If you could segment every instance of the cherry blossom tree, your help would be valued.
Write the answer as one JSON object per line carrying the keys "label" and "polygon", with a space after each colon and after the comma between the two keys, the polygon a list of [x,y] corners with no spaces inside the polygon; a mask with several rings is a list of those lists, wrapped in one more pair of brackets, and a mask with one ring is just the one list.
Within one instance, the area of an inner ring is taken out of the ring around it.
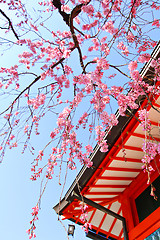
{"label": "cherry blossom tree", "polygon": [[[77,161],[90,167],[93,165],[88,156],[92,153],[94,140],[98,144],[102,152],[107,152],[108,148],[107,142],[104,140],[105,132],[118,123],[115,113],[117,107],[121,116],[125,115],[127,110],[131,112],[140,106],[142,97],[148,98],[148,104],[152,104],[149,97],[155,98],[160,92],[160,59],[154,58],[151,53],[158,43],[160,31],[160,4],[158,0],[104,0],[100,1],[92,0],[68,0],[32,1],[32,3],[21,0],[14,1],[10,0],[1,0],[0,14],[1,18],[0,31],[1,59],[5,59],[0,69],[1,76],[0,87],[1,102],[5,103],[1,106],[0,153],[2,162],[7,149],[20,148],[23,154],[28,149],[32,156],[31,180],[35,181],[45,175],[46,181],[43,190],[35,207],[33,208],[31,226],[28,231],[29,238],[35,237],[35,222],[38,218],[39,203],[48,182],[53,177],[55,167],[60,169],[60,176],[62,172],[62,163],[66,163],[68,169],[73,170],[77,167]],[[142,160],[144,164],[144,169],[148,172],[152,171],[150,162],[160,150],[160,143],[153,141],[151,136],[151,141],[145,142],[143,148],[146,156]],[[150,132],[150,121],[147,114],[147,110],[139,108],[139,120],[145,132]],[[41,131],[41,122],[46,124],[46,143],[36,152],[35,148],[38,138],[43,137]],[[149,61],[152,71],[152,76],[144,79],[141,74],[141,68]],[[80,137],[83,133],[85,137],[83,142]],[[158,108],[154,110],[159,112]]]}

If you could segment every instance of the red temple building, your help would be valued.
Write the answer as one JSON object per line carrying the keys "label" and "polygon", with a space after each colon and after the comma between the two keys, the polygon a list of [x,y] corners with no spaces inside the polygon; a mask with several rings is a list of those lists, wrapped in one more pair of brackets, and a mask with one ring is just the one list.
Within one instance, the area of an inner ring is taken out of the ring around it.
{"label": "red temple building", "polygon": [[[137,119],[138,115],[138,109],[131,113],[127,112],[125,116],[121,116],[117,113],[118,125],[110,128],[105,137],[109,146],[109,151],[106,153],[100,152],[99,148],[97,145],[89,158],[93,163],[93,167],[89,168],[83,166],[77,177],[65,195],[61,202],[54,207],[55,211],[64,217],[64,219],[68,219],[78,224],[83,224],[80,218],[81,212],[79,204],[82,201],[88,205],[88,222],[92,224],[92,229],[88,231],[87,236],[92,239],[108,239],[113,240],[117,239],[132,240],[155,240],[160,239],[160,157],[158,154],[151,163],[154,169],[151,173],[150,180],[156,190],[157,201],[151,194],[151,185],[147,183],[148,174],[143,171],[141,159],[143,158],[144,154],[142,147],[145,137],[150,138],[150,135],[145,136],[142,127]],[[149,113],[149,118],[151,121],[151,135],[155,141],[160,141],[160,114],[154,109],[160,109],[160,96],[158,95],[153,99],[149,96],[151,104],[148,104],[148,99],[144,97],[141,100],[140,109],[146,108]],[[142,70],[141,75],[146,82],[149,79],[153,78],[154,70],[151,66],[151,62],[147,62]],[[160,58],[160,44],[158,44],[152,54],[152,58],[156,59]]]}

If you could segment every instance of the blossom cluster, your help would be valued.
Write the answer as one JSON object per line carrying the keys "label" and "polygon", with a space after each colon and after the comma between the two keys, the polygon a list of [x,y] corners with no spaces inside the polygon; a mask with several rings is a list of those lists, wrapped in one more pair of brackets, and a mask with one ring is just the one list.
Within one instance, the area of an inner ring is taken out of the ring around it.
{"label": "blossom cluster", "polygon": [[36,228],[35,223],[36,220],[38,220],[38,216],[39,208],[37,204],[33,209],[32,207],[33,211],[32,213],[31,213],[33,217],[33,218],[30,222],[31,227],[26,231],[28,233],[29,237],[29,239],[35,238],[36,236],[35,232],[34,232]]}
{"label": "blossom cluster", "polygon": [[149,114],[147,110],[145,109],[140,110],[138,111],[139,117],[140,122],[141,120],[140,124],[143,128],[144,131],[150,131],[151,129],[151,125],[150,120],[148,116]]}
{"label": "blossom cluster", "polygon": [[45,99],[46,99],[46,95],[42,93],[43,94],[38,95],[37,97],[33,99],[29,99],[27,103],[29,104],[27,105],[32,105],[34,109],[37,109],[39,106],[44,105]]}
{"label": "blossom cluster", "polygon": [[128,47],[122,42],[120,42],[117,46],[118,49],[122,50],[122,54],[125,54],[123,55],[128,56],[129,52]]}
{"label": "blossom cluster", "polygon": [[88,207],[86,204],[82,203],[83,204],[79,204],[80,208],[82,212],[80,218],[83,223],[82,230],[83,228],[85,232],[88,232],[89,229],[92,229],[92,225],[89,223],[87,219],[88,215],[87,209]]}
{"label": "blossom cluster", "polygon": [[6,74],[10,77],[9,78],[7,81],[6,80],[4,85],[2,81],[0,83],[0,88],[5,87],[3,88],[8,89],[8,87],[14,83],[15,83],[17,87],[19,86],[18,79],[19,81],[18,66],[19,65],[15,65],[9,68],[7,68],[1,67],[0,69],[0,73],[5,74]]}
{"label": "blossom cluster", "polygon": [[[143,148],[144,153],[144,157],[142,159],[143,166],[142,167],[143,171],[148,173],[148,184],[150,184],[150,175],[153,170],[154,172],[153,166],[152,168],[152,163],[151,161],[155,158],[157,154],[160,155],[160,143],[152,142],[151,140],[147,141],[147,139],[145,139],[143,145],[142,150]],[[153,190],[151,196],[155,196],[154,192]]]}

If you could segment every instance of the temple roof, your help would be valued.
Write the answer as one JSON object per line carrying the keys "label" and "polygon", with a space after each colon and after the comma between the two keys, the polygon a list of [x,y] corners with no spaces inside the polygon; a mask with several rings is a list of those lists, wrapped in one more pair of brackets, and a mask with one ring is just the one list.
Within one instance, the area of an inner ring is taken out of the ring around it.
{"label": "temple roof", "polygon": [[[146,108],[149,113],[149,118],[151,121],[151,130],[150,135],[145,135],[142,127],[138,120],[138,109],[133,111],[127,111],[125,116],[120,116],[118,110],[116,114],[118,121],[118,125],[110,128],[106,133],[104,139],[107,140],[109,147],[109,151],[106,153],[100,152],[98,144],[95,148],[93,153],[91,154],[90,159],[93,163],[93,167],[89,168],[83,166],[76,178],[60,203],[55,206],[54,210],[65,218],[69,219],[79,224],[82,224],[80,217],[81,213],[81,210],[79,205],[80,201],[76,199],[69,201],[69,198],[73,191],[79,194],[79,188],[82,195],[87,198],[116,213],[121,216],[123,216],[120,198],[125,191],[126,191],[142,172],[142,164],[141,159],[143,158],[144,154],[142,147],[145,137],[148,139],[152,138],[157,141],[160,141],[159,134],[159,113],[154,109],[160,109],[160,97],[158,96],[153,99],[150,95],[150,100],[153,104],[147,104],[149,100],[144,97],[141,100],[141,104],[140,109]],[[105,237],[111,237],[114,239],[119,239],[123,238],[123,229],[122,222],[112,216],[97,209],[92,206],[89,206],[88,211],[88,220],[91,224],[96,234],[100,233],[105,235]],[[149,61],[144,67],[140,73],[144,80],[151,78],[154,70],[150,67],[151,61]],[[160,42],[152,53],[152,58],[160,58]]]}

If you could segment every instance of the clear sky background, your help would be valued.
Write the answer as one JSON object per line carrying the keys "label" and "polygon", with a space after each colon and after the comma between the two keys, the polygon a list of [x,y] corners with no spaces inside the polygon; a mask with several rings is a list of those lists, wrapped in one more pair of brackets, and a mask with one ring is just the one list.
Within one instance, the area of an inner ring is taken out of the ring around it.
{"label": "clear sky background", "polygon": [[[29,223],[32,218],[31,213],[33,208],[37,203],[40,193],[41,181],[32,182],[30,179],[31,175],[31,163],[34,158],[28,151],[21,155],[22,147],[18,148],[7,151],[2,163],[0,165],[0,231],[1,233],[0,240],[27,240],[29,235],[25,232],[31,227]],[[63,185],[63,179],[61,187],[58,183],[58,169],[52,180],[48,184],[45,192],[42,198],[41,205],[41,209],[38,216],[39,220],[35,222],[37,228],[35,232],[37,236],[36,240],[51,240],[58,239],[60,240],[67,239],[65,230],[62,225],[58,220],[58,217],[53,208],[59,201]],[[42,121],[41,128],[42,134],[37,142],[36,136],[33,141],[38,152],[48,139],[49,133],[55,126],[52,121],[54,119],[48,119],[47,124]],[[0,67],[4,66],[9,67],[16,64],[16,59],[18,53],[15,47],[5,51],[1,47],[0,54],[4,55],[0,59]],[[56,13],[56,17],[51,19],[50,26],[51,31],[59,28],[63,31],[64,24],[61,18],[58,18],[58,14]],[[84,232],[80,226],[76,225],[74,239],[79,240],[87,239]],[[70,171],[64,190],[63,196],[73,181],[77,172],[75,170],[72,174]],[[36,19],[36,14],[33,9],[37,7],[37,0],[30,0],[25,2],[27,3]],[[9,98],[4,97],[4,101],[0,103],[0,111],[4,110],[5,106],[10,102],[13,96]],[[64,220],[63,223],[67,230],[70,221]],[[14,13],[10,12],[9,13],[10,18],[16,20]],[[24,87],[26,83],[33,80],[33,78],[24,79]],[[2,9],[6,12],[6,6],[1,4]],[[1,37],[5,37],[5,33],[1,32]],[[39,68],[37,68],[37,74],[41,74]],[[0,126],[2,126],[2,122],[0,122]],[[71,235],[69,239],[73,239]]]}
{"label": "clear sky background", "polygon": [[[32,218],[31,213],[32,208],[36,203],[39,195],[40,187],[40,182],[32,182],[30,179],[31,155],[29,154],[21,155],[20,150],[18,153],[18,149],[14,149],[7,153],[2,164],[0,168],[0,190],[1,194],[0,201],[0,211],[1,215],[0,220],[1,240],[21,240],[28,239],[28,234],[27,236],[26,231],[29,227],[29,222]],[[50,181],[41,202],[41,209],[39,215],[39,219],[36,223],[37,228],[36,232],[37,236],[37,240],[52,240],[57,239],[61,240],[66,239],[66,234],[64,229],[59,221],[57,221],[57,215],[52,208],[54,205],[58,203],[61,191],[61,187],[56,183],[57,179],[56,178]],[[76,225],[75,235],[75,239],[78,240],[87,239],[84,232],[82,231],[80,226]],[[64,219],[63,222],[68,229],[68,223],[72,223]],[[69,178],[68,182],[72,182],[73,178]],[[69,238],[72,239],[72,236]]]}

